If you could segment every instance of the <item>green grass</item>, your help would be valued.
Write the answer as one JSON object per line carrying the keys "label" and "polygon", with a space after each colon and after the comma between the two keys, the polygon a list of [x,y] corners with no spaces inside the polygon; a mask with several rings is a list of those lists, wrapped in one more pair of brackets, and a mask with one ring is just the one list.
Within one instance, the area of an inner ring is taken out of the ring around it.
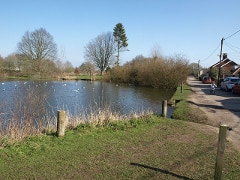
{"label": "green grass", "polygon": [[[23,142],[12,145],[0,150],[0,179],[213,179],[216,151],[217,135],[213,132],[207,132],[203,129],[186,122],[166,119],[155,115],[151,115],[146,117],[134,120],[118,122],[113,122],[104,128],[100,127],[98,128],[87,125],[82,125],[75,129],[67,131],[65,136],[61,138],[49,135],[44,135],[28,138]],[[240,154],[232,149],[231,143],[227,142],[225,154],[225,161],[223,175],[223,179],[237,179],[240,175]]]}
{"label": "green grass", "polygon": [[175,107],[174,111],[171,116],[174,119],[178,119],[182,120],[195,122],[200,123],[205,123],[207,119],[207,116],[198,108],[191,106],[190,105],[187,99],[192,93],[191,87],[189,85],[185,84],[184,84],[182,93],[181,91],[181,87],[178,87],[173,97],[171,98],[177,101],[176,107]]}
{"label": "green grass", "polygon": [[191,95],[192,94],[191,87],[186,84],[184,84],[183,86],[183,90],[181,93],[181,87],[178,87],[172,99],[176,100],[177,103],[175,108],[174,111],[171,116],[175,119],[188,120],[189,118],[189,109],[190,109],[189,105],[187,101],[187,97]]}
{"label": "green grass", "polygon": [[192,90],[190,86],[186,84],[183,84],[183,89],[181,93],[181,89],[180,85],[178,88],[177,86],[177,89],[172,98],[172,99],[179,100],[183,100],[185,99],[192,94]]}
{"label": "green grass", "polygon": [[[87,75],[78,75],[77,77],[76,75],[76,80],[91,80],[91,76]],[[104,77],[100,75],[96,75],[92,77],[94,80],[100,80]]]}

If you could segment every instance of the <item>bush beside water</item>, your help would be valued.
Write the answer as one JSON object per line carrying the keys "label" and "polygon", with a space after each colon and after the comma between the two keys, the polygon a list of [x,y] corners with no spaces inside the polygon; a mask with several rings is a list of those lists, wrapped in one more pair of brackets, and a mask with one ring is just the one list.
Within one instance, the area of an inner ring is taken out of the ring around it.
{"label": "bush beside water", "polygon": [[175,89],[181,82],[185,82],[189,72],[188,61],[179,56],[174,57],[164,58],[138,58],[122,66],[117,66],[111,69],[107,75],[106,80],[118,83],[124,83],[136,85],[154,87],[154,88]]}

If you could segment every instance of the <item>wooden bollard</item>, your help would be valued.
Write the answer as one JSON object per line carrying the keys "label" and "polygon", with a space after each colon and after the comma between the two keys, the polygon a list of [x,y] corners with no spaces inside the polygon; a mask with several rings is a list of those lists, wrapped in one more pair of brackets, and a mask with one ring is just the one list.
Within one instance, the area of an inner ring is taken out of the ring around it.
{"label": "wooden bollard", "polygon": [[61,110],[58,110],[58,114],[57,125],[57,136],[60,137],[64,136],[65,134],[66,117],[65,111]]}
{"label": "wooden bollard", "polygon": [[222,172],[223,162],[223,158],[225,147],[226,138],[226,134],[228,127],[227,125],[221,125],[219,131],[218,143],[217,154],[215,166],[215,171],[214,180],[221,180]]}
{"label": "wooden bollard", "polygon": [[183,81],[181,84],[181,93],[183,93]]}
{"label": "wooden bollard", "polygon": [[167,116],[167,100],[163,100],[162,103],[162,116],[165,117]]}

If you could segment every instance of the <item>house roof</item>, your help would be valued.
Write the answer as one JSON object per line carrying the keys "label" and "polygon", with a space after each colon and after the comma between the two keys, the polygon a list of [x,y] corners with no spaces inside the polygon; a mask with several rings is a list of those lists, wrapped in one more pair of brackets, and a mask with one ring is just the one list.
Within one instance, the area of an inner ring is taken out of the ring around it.
{"label": "house roof", "polygon": [[222,67],[226,66],[227,64],[231,64],[232,66],[237,65],[238,65],[238,64],[231,60],[227,58],[226,58],[222,60],[221,63],[221,64],[218,62],[211,66],[210,68],[219,67],[219,66]]}
{"label": "house roof", "polygon": [[240,72],[240,67],[237,68],[237,70],[236,68],[232,74],[235,75],[239,74]]}

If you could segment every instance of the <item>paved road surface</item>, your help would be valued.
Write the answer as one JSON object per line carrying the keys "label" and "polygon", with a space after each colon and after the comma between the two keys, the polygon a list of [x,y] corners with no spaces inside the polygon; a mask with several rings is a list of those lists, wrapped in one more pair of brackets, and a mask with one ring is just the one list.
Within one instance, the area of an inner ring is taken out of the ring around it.
{"label": "paved road surface", "polygon": [[208,84],[203,84],[199,81],[198,81],[193,77],[189,77],[187,81],[188,84],[192,87],[192,91],[194,92],[193,96],[191,96],[190,102],[195,105],[202,109],[206,114],[208,116],[209,120],[208,124],[215,127],[219,127],[220,124],[225,124],[229,127],[233,129],[227,133],[227,140],[232,141],[234,146],[240,151],[240,95],[236,95],[229,92],[224,91],[219,88],[216,88],[216,94],[211,96],[210,91],[210,85]]}

